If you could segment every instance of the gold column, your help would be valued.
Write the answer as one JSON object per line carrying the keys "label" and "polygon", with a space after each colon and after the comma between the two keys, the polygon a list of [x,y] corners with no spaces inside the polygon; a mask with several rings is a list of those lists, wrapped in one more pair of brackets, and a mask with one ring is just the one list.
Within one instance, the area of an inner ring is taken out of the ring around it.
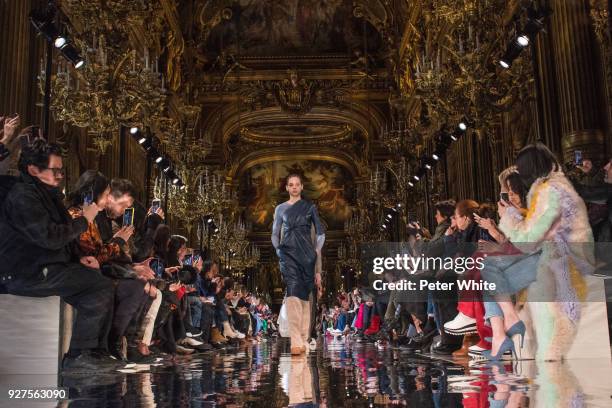
{"label": "gold column", "polygon": [[588,0],[551,0],[552,13],[551,20],[556,77],[558,86],[559,108],[561,120],[561,145],[564,161],[572,161],[572,153],[575,149],[585,151],[585,157],[602,160],[605,152],[603,122],[601,112],[605,102],[601,96],[602,82],[597,73],[597,55],[594,51],[593,32],[590,22]]}

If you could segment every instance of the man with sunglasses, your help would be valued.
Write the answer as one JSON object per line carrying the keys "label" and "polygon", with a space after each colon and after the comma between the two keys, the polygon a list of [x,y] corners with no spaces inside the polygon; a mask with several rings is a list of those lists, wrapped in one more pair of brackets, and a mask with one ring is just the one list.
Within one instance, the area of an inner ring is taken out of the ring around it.
{"label": "man with sunglasses", "polygon": [[76,372],[88,372],[119,368],[119,363],[108,355],[106,343],[113,303],[113,290],[111,281],[100,274],[99,265],[94,257],[80,257],[74,240],[87,230],[89,222],[93,221],[99,210],[95,203],[83,206],[83,217],[72,219],[64,206],[60,186],[64,173],[61,154],[58,146],[39,139],[22,149],[18,163],[20,178],[10,190],[0,205],[0,281],[7,292],[14,295],[36,297],[59,296],[78,311],[73,328],[69,351],[64,358],[62,370]]}

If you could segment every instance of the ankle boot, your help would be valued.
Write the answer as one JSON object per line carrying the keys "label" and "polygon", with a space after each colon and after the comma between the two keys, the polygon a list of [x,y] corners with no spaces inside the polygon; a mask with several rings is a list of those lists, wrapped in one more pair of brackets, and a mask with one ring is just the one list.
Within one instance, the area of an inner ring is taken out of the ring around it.
{"label": "ankle boot", "polygon": [[478,343],[479,339],[479,336],[475,334],[467,334],[469,335],[464,335],[462,346],[460,349],[452,353],[453,357],[463,357],[467,356],[469,351],[469,347],[473,346],[474,344]]}
{"label": "ankle boot", "polygon": [[244,335],[242,335],[235,331],[231,326],[228,321],[227,321],[223,323],[223,333],[226,337],[231,338],[244,338]]}
{"label": "ankle boot", "polygon": [[228,340],[220,331],[217,327],[213,327],[211,331],[211,343],[222,344],[224,344],[228,342]]}

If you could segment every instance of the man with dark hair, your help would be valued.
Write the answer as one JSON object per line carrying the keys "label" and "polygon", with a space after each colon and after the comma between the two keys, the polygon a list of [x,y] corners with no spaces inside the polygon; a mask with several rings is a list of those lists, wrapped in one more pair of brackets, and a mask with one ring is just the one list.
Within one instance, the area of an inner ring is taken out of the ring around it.
{"label": "man with dark hair", "polygon": [[153,237],[158,225],[162,223],[164,219],[164,211],[160,208],[153,212],[151,207],[147,213],[141,204],[135,201],[135,189],[131,181],[124,179],[113,179],[111,182],[111,192],[106,207],[96,218],[96,223],[100,231],[102,239],[106,242],[112,238],[113,234],[113,221],[118,225],[122,222],[122,216],[127,208],[134,207],[135,211],[134,222],[134,235],[131,241],[131,254],[133,262],[140,262],[148,258],[153,247]]}
{"label": "man with dark hair", "polygon": [[106,353],[106,342],[112,311],[113,291],[111,281],[100,274],[98,261],[93,257],[79,257],[74,240],[88,228],[88,222],[92,222],[99,210],[95,203],[83,206],[83,216],[72,219],[62,203],[63,196],[59,188],[64,174],[62,159],[59,147],[40,139],[23,148],[19,160],[20,179],[10,190],[0,208],[0,275],[7,292],[15,295],[36,297],[59,296],[76,309],[77,313],[71,338],[70,348],[62,363],[63,370],[88,371],[118,368],[119,364]]}

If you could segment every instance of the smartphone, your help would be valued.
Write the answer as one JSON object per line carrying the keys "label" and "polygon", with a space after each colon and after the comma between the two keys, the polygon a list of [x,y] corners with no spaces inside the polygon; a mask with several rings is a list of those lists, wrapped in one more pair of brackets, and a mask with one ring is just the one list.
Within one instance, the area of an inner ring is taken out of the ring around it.
{"label": "smartphone", "polygon": [[192,265],[195,265],[201,258],[201,256],[197,254],[193,254],[192,259]]}
{"label": "smartphone", "polygon": [[577,166],[582,166],[583,164],[583,160],[582,153],[580,150],[576,150],[575,152],[574,150],[574,164]]}
{"label": "smartphone", "polygon": [[123,224],[121,225],[125,226],[123,227],[133,225],[134,219],[134,209],[135,208],[131,207],[130,208],[126,208],[123,218]]}
{"label": "smartphone", "polygon": [[501,192],[500,195],[501,200],[507,203],[509,203],[509,196],[507,192]]}
{"label": "smartphone", "polygon": [[83,204],[86,206],[93,204],[94,200],[94,196],[93,189],[92,187],[87,193],[83,195]]}
{"label": "smartphone", "polygon": [[159,199],[153,199],[151,208],[151,212],[154,213],[161,207],[161,200]]}
{"label": "smartphone", "polygon": [[494,241],[492,237],[488,231],[484,229],[481,228],[480,230],[480,234],[479,238],[480,240],[489,241]]}
{"label": "smartphone", "polygon": [[150,261],[149,265],[150,267],[154,272],[158,278],[163,278],[164,266],[160,259],[156,258],[155,258]]}
{"label": "smartphone", "polygon": [[192,254],[188,254],[190,255],[186,255],[183,261],[183,265],[187,265],[192,266],[194,262],[193,263],[194,255]]}

